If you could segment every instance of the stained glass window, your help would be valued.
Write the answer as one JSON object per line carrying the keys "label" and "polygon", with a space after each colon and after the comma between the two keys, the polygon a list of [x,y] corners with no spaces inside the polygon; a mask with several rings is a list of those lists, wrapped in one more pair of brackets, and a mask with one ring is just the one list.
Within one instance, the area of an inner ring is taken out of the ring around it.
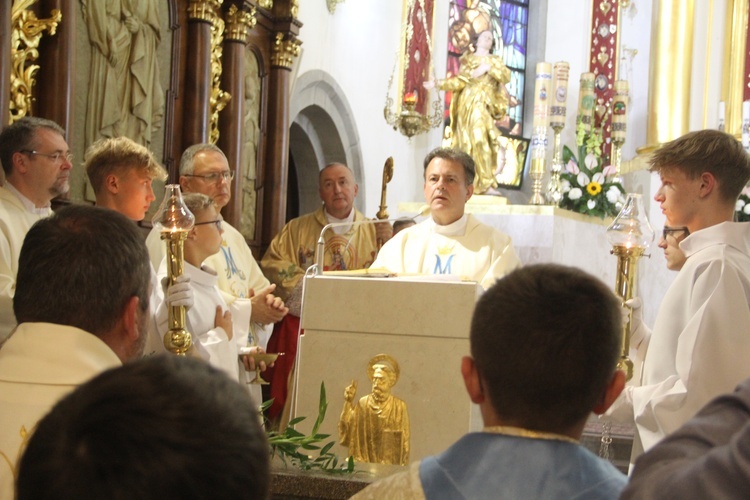
{"label": "stained glass window", "polygon": [[[456,75],[459,69],[459,59],[468,47],[473,37],[488,29],[492,32],[495,42],[493,53],[502,56],[505,64],[511,72],[510,82],[506,86],[511,96],[511,104],[518,103],[507,110],[511,122],[497,123],[503,134],[521,135],[522,128],[527,44],[529,0],[452,0],[449,10],[449,30],[446,78]],[[452,97],[451,91],[445,93],[445,124],[449,124],[449,110]]]}

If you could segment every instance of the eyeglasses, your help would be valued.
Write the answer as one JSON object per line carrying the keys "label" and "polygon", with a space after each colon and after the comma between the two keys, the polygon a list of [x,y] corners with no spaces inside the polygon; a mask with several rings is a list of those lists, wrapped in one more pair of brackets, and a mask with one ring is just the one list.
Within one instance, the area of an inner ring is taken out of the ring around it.
{"label": "eyeglasses", "polygon": [[73,155],[70,153],[66,153],[58,152],[50,154],[42,153],[37,151],[31,150],[22,150],[19,152],[31,155],[36,155],[46,157],[52,160],[54,163],[59,165],[63,163],[63,160],[65,160],[72,164],[73,160]]}
{"label": "eyeglasses", "polygon": [[236,172],[227,170],[228,171],[216,172],[205,175],[187,174],[183,174],[187,177],[194,177],[204,179],[206,182],[213,183],[225,180],[232,181]]}
{"label": "eyeglasses", "polygon": [[676,227],[664,226],[662,234],[665,241],[669,235],[673,236],[676,240],[683,232],[685,237],[690,234],[689,230],[686,226]]}
{"label": "eyeglasses", "polygon": [[211,224],[215,224],[217,228],[217,229],[221,230],[222,229],[222,225],[223,219],[216,219],[218,220],[206,221],[194,223],[194,226]]}

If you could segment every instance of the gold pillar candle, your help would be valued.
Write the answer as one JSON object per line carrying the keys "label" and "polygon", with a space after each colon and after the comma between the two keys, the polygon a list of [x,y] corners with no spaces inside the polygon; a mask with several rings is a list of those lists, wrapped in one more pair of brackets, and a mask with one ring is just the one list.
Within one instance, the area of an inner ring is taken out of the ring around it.
{"label": "gold pillar candle", "polygon": [[614,84],[614,89],[615,93],[613,97],[612,108],[612,114],[611,137],[614,142],[624,142],[626,136],[628,96],[629,88],[627,80],[617,80]]}
{"label": "gold pillar candle", "polygon": [[580,79],[579,99],[578,110],[578,122],[583,123],[584,131],[587,133],[591,132],[595,97],[594,91],[595,77],[594,73],[587,72],[581,74]]}
{"label": "gold pillar candle", "polygon": [[550,108],[550,125],[553,129],[557,127],[564,128],[566,115],[566,105],[568,88],[569,72],[569,62],[560,61],[554,64],[553,79],[553,84],[554,94]]}

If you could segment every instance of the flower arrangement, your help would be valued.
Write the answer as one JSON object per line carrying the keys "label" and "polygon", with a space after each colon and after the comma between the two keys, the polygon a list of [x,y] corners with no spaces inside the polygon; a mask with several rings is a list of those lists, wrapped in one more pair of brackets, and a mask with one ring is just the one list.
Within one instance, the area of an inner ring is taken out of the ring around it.
{"label": "flower arrangement", "polygon": [[583,162],[579,161],[574,154],[566,145],[563,149],[563,161],[565,168],[561,175],[561,180],[563,196],[559,207],[588,215],[604,218],[608,216],[616,216],[622,207],[625,200],[625,191],[622,185],[613,179],[616,173],[613,165],[604,166],[605,160],[601,150],[602,140],[601,132],[598,128],[587,134],[582,124],[578,123],[576,137],[579,154],[578,158],[583,158]]}
{"label": "flower arrangement", "polygon": [[746,222],[750,221],[750,186],[746,186],[742,191],[736,203],[735,210],[735,220],[738,222]]}

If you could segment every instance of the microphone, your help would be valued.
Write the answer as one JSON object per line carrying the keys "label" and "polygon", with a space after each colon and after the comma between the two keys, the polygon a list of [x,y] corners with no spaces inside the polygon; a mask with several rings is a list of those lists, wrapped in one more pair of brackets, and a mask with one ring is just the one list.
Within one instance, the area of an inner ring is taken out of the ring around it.
{"label": "microphone", "polygon": [[[322,275],[323,271],[324,263],[325,241],[324,236],[328,230],[335,227],[350,226],[358,226],[364,224],[375,224],[383,222],[392,222],[405,219],[410,220],[414,220],[419,217],[428,215],[431,211],[430,205],[423,205],[416,215],[407,218],[401,217],[385,219],[367,219],[359,221],[347,222],[336,222],[327,224],[321,231],[316,247],[315,268],[315,275]],[[345,254],[351,242],[351,237],[343,251]]]}

